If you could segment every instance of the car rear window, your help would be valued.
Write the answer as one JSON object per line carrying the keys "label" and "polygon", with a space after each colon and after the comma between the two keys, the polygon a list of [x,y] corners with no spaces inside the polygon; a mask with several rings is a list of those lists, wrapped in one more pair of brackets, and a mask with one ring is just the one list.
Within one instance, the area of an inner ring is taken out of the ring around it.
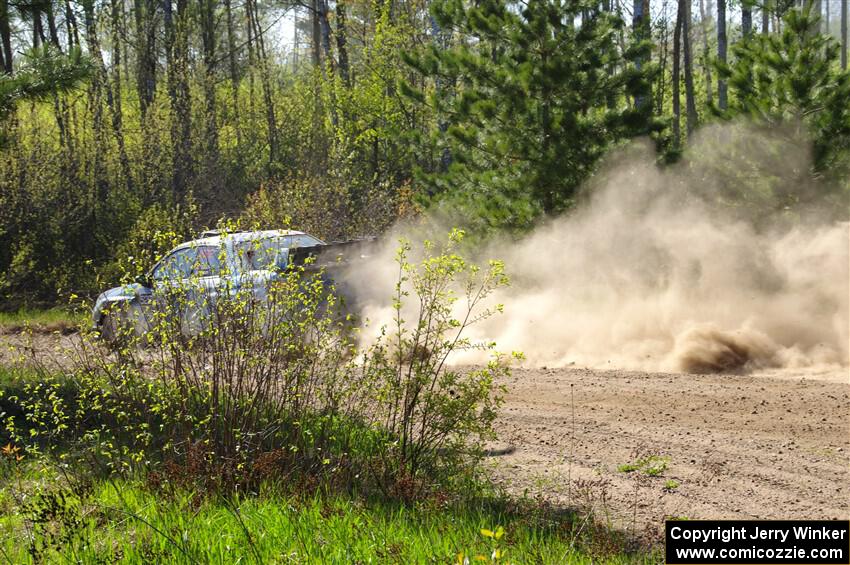
{"label": "car rear window", "polygon": [[285,267],[288,254],[280,250],[302,247],[310,247],[323,244],[320,239],[304,234],[247,240],[239,242],[235,245],[236,254],[242,271],[269,270]]}
{"label": "car rear window", "polygon": [[312,236],[305,234],[299,234],[297,235],[289,235],[278,238],[280,242],[281,247],[287,248],[310,247],[323,244],[322,241]]}

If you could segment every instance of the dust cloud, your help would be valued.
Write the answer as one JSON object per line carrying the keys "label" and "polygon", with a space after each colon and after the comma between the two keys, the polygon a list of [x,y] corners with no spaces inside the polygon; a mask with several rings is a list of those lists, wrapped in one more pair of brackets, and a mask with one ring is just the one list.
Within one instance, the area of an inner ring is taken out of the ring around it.
{"label": "dust cloud", "polygon": [[[501,238],[474,252],[480,258],[503,258],[513,283],[494,298],[505,306],[505,312],[472,328],[471,338],[496,341],[499,351],[522,350],[529,364],[559,367],[568,365],[687,372],[739,372],[779,368],[834,367],[846,372],[850,334],[850,236],[845,209],[825,211],[803,203],[794,211],[776,205],[776,193],[791,194],[801,203],[808,188],[798,179],[807,177],[807,156],[798,151],[782,155],[768,164],[774,183],[770,196],[744,202],[729,196],[730,179],[721,179],[712,171],[733,169],[745,177],[754,159],[742,159],[746,146],[758,145],[758,139],[739,129],[732,144],[729,131],[709,129],[691,145],[694,157],[672,167],[659,168],[649,147],[633,148],[612,157],[585,191],[581,202],[568,214],[547,222],[522,239]],[[370,283],[358,285],[372,333],[391,320],[391,311],[385,306],[398,274],[392,261],[393,237],[385,253],[352,278]],[[482,360],[471,353],[456,357],[458,364]],[[727,168],[713,169],[700,163],[717,163],[720,158]],[[727,155],[718,151],[719,141],[728,142]]]}

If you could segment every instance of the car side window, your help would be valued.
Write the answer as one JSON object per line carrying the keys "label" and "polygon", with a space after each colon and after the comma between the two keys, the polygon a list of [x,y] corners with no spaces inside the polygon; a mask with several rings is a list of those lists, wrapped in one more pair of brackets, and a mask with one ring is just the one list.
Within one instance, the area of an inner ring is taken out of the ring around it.
{"label": "car side window", "polygon": [[197,260],[194,266],[193,275],[202,277],[211,276],[220,276],[221,272],[220,249],[213,246],[202,246],[197,249]]}
{"label": "car side window", "polygon": [[274,269],[278,258],[278,249],[275,240],[267,238],[263,239],[247,240],[240,242],[236,245],[236,253],[239,260],[240,267],[243,272]]}
{"label": "car side window", "polygon": [[196,262],[197,254],[197,250],[193,248],[186,248],[175,252],[163,259],[153,272],[153,278],[158,281],[170,279],[183,279],[188,278],[192,275],[193,267]]}

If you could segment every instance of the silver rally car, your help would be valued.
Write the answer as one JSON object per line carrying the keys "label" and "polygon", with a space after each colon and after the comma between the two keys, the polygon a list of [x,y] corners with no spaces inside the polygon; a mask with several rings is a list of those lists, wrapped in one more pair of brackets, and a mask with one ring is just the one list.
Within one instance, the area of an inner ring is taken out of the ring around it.
{"label": "silver rally car", "polygon": [[[93,327],[107,340],[115,339],[121,329],[131,324],[136,335],[146,334],[151,304],[184,310],[171,313],[179,316],[183,333],[194,334],[200,330],[205,314],[197,304],[210,301],[185,301],[179,306],[169,305],[173,301],[157,299],[166,296],[171,289],[182,288],[204,294],[205,298],[215,300],[220,292],[249,289],[259,298],[263,297],[270,282],[291,264],[303,263],[306,257],[322,257],[325,264],[334,256],[331,250],[341,251],[352,244],[359,244],[363,241],[328,244],[318,238],[302,232],[287,230],[269,230],[265,231],[231,232],[208,231],[203,233],[201,238],[178,245],[154,265],[147,274],[133,283],[109,289],[98,296],[92,312]],[[343,255],[335,255],[335,259],[338,264]]]}

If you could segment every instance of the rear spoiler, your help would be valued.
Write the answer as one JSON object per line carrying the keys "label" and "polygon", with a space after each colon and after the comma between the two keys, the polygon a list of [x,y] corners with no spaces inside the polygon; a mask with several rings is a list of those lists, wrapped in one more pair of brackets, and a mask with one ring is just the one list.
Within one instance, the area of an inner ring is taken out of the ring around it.
{"label": "rear spoiler", "polygon": [[307,247],[289,248],[289,265],[303,265],[312,257],[313,261],[309,263],[309,269],[331,268],[367,259],[375,253],[377,237],[371,237],[339,242],[333,242],[326,244]]}

